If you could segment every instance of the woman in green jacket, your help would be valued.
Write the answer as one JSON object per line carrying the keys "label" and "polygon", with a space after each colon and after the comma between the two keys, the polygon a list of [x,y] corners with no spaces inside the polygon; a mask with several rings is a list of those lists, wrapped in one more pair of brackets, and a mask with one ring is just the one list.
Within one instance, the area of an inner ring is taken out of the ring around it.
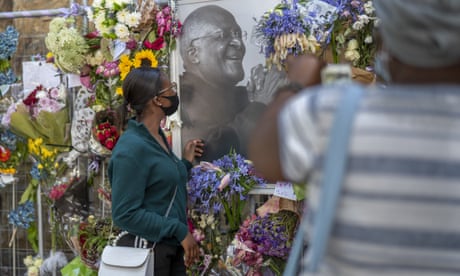
{"label": "woman in green jacket", "polygon": [[[152,246],[156,241],[155,254],[155,275],[186,275],[186,266],[193,263],[199,257],[199,248],[188,228],[186,218],[186,184],[189,170],[192,166],[195,157],[201,156],[203,152],[203,142],[198,139],[188,141],[184,148],[181,160],[172,151],[160,126],[162,120],[176,111],[179,103],[176,88],[176,84],[171,82],[166,75],[156,68],[141,66],[130,71],[123,83],[123,88],[125,111],[129,109],[135,112],[135,116],[128,121],[126,130],[122,134],[113,150],[108,169],[108,174],[112,189],[112,216],[114,224],[128,233],[119,239],[117,245],[132,246],[137,236],[147,242],[147,246]],[[165,215],[175,192],[177,186],[177,191],[169,213],[167,217]]]}

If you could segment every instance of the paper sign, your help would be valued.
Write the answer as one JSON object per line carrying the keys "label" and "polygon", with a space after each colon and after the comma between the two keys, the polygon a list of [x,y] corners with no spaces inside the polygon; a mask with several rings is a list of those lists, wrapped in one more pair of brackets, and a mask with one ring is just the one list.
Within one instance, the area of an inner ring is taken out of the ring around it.
{"label": "paper sign", "polygon": [[23,89],[26,91],[30,91],[36,88],[40,84],[47,88],[53,87],[57,87],[60,83],[60,79],[59,75],[58,70],[53,64],[40,61],[31,61],[27,62],[23,62]]}
{"label": "paper sign", "polygon": [[277,182],[275,185],[275,189],[273,195],[292,200],[297,200],[295,193],[294,194],[293,184],[289,182]]}

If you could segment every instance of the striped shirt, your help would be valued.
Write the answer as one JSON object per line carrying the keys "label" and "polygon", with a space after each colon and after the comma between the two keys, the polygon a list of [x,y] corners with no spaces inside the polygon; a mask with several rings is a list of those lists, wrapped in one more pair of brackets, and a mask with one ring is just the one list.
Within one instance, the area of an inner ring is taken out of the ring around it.
{"label": "striped shirt", "polygon": [[[437,275],[460,275],[460,86],[412,86],[368,87],[362,97],[352,130],[346,175],[342,187],[342,192],[325,258],[318,275],[358,276],[363,275]],[[320,186],[322,159],[333,117],[342,89],[336,85],[311,88],[296,96],[296,100],[290,101],[280,114],[279,121],[280,152],[283,174],[292,181],[309,183],[308,198],[310,223],[317,210]],[[311,229],[311,222],[308,229],[304,229],[306,240]]]}

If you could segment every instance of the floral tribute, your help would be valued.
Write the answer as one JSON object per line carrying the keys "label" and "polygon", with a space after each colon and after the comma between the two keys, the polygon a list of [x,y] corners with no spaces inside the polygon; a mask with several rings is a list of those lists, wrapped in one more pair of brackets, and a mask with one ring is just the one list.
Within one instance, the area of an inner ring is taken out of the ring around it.
{"label": "floral tribute", "polygon": [[191,231],[201,248],[201,262],[193,267],[188,269],[192,275],[211,272],[222,261],[221,257],[225,254],[226,249],[243,220],[246,206],[246,200],[251,189],[258,185],[265,185],[266,181],[256,175],[252,164],[242,156],[233,151],[226,155],[212,162],[203,162],[191,169],[191,175],[188,184],[189,211],[190,225]]}
{"label": "floral tribute", "polygon": [[108,109],[96,113],[94,121],[93,134],[92,140],[96,140],[90,143],[90,150],[94,153],[102,156],[105,155],[110,155],[112,150],[115,146],[117,142],[120,135],[119,127],[120,123],[116,111]]}
{"label": "floral tribute", "polygon": [[281,70],[288,55],[299,55],[307,52],[315,54],[319,51],[320,46],[315,37],[310,32],[308,28],[308,24],[302,17],[296,3],[292,4],[284,0],[273,9],[264,13],[261,19],[257,22],[255,30],[256,35],[263,46],[262,50],[265,54],[267,64],[270,68],[273,64],[280,70]]}
{"label": "floral tribute", "polygon": [[234,243],[236,248],[233,257],[232,264],[240,269],[246,275],[263,275],[263,272],[268,270],[277,275],[281,275],[289,255],[296,229],[298,225],[298,215],[292,211],[282,210],[276,213],[272,213],[261,216],[253,215],[244,221],[238,232],[236,233]]}
{"label": "floral tribute", "polygon": [[373,40],[373,31],[378,22],[371,0],[299,0],[291,2],[283,1],[272,10],[265,12],[261,18],[257,20],[256,29],[256,35],[263,46],[262,50],[265,54],[267,64],[282,68],[288,54],[297,55],[308,53],[319,55],[327,59],[328,52],[332,53],[332,62],[337,63],[345,61],[358,68],[370,70],[373,63],[373,57],[375,53],[376,45]]}
{"label": "floral tribute", "polygon": [[49,32],[46,37],[45,40],[46,47],[53,53],[54,58],[53,60],[55,65],[61,70],[66,73],[79,73],[85,62],[86,54],[88,50],[88,46],[84,39],[80,34],[78,29],[73,26],[76,21],[71,17],[67,18],[57,17],[50,22],[49,28]]}
{"label": "floral tribute", "polygon": [[39,84],[35,89],[28,94],[27,97],[11,104],[6,114],[2,118],[2,125],[8,128],[14,133],[26,139],[36,139],[40,138],[47,144],[61,146],[64,150],[66,145],[69,145],[70,141],[66,134],[66,126],[69,122],[69,117],[66,102],[66,91],[63,86],[50,88],[46,88]]}
{"label": "floral tribute", "polygon": [[110,218],[103,218],[97,219],[91,214],[87,219],[79,224],[78,229],[78,243],[77,247],[80,254],[80,258],[83,263],[94,270],[97,270],[100,256],[104,248],[119,232],[117,228],[113,226]]}

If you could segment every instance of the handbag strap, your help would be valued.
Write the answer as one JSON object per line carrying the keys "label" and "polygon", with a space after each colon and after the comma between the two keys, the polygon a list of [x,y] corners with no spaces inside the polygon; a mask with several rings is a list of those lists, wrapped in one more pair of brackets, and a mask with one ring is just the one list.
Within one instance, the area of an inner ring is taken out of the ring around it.
{"label": "handbag strap", "polygon": [[[319,205],[315,216],[312,234],[307,254],[307,261],[305,270],[309,272],[316,272],[324,256],[334,219],[338,200],[340,194],[343,177],[345,173],[350,137],[354,116],[359,104],[363,90],[361,86],[353,85],[346,89],[335,114],[334,121],[330,133],[328,146],[325,155]],[[302,222],[298,229],[287,265],[283,275],[288,276],[297,275],[298,266],[303,250],[303,229],[308,225],[308,219],[305,214],[302,219]]]}

